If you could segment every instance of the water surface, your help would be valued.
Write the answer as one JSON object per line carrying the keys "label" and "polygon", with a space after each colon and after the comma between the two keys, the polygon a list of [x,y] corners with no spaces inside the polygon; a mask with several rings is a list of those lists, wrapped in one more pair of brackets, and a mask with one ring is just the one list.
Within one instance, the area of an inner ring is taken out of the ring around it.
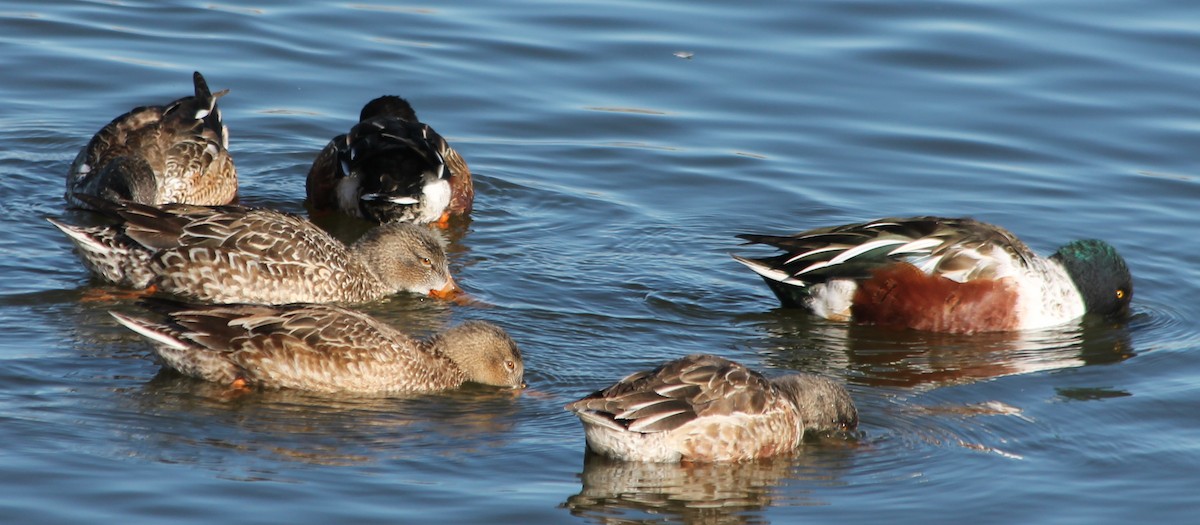
{"label": "water surface", "polygon": [[[464,2],[453,4],[110,2],[17,2],[0,9],[0,202],[0,443],[0,521],[8,523],[331,523],[743,523],[1184,522],[1193,520],[1200,459],[1194,401],[1200,388],[1197,218],[1200,189],[1194,153],[1200,130],[1200,12],[1180,2],[863,2]],[[95,301],[98,288],[45,217],[85,218],[63,207],[64,174],[77,151],[105,122],[135,106],[189,94],[191,71],[202,70],[213,89],[231,88],[222,105],[241,179],[241,202],[303,213],[304,176],[318,149],[351,125],[363,102],[383,93],[401,94],[468,159],[477,181],[476,212],[454,235],[451,254],[458,282],[491,307],[462,307],[400,296],[362,308],[421,335],[467,319],[487,319],[508,328],[524,348],[530,389],[517,397],[481,387],[409,399],[367,399],[273,391],[232,397],[219,388],[160,372],[143,340],[112,322],[107,311],[137,312],[130,301]],[[838,325],[779,308],[758,278],[730,259],[740,232],[787,232],[878,217],[917,214],[968,215],[1007,226],[1042,254],[1071,239],[1100,236],[1120,248],[1135,274],[1134,317],[1125,325],[1093,323],[1019,335],[947,336]],[[715,352],[773,375],[801,369],[845,380],[860,409],[862,437],[856,444],[806,446],[797,457],[744,465],[656,466],[622,464],[586,456],[580,424],[560,407],[629,373],[690,352]]]}

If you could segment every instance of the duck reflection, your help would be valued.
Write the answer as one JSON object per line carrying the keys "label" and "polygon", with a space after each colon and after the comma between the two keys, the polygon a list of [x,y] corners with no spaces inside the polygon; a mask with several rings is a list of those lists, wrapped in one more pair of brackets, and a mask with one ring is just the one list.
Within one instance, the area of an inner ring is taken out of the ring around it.
{"label": "duck reflection", "polygon": [[[808,451],[792,456],[745,462],[665,464],[614,460],[589,451],[585,453],[581,477],[582,489],[561,505],[574,515],[599,523],[671,523],[726,524],[767,523],[760,511],[772,505],[824,505],[800,489],[794,489],[805,485],[826,486],[838,483],[836,472],[844,471],[851,457],[848,450],[822,446],[820,451]],[[780,487],[786,483],[790,487],[785,495]]]}
{"label": "duck reflection", "polygon": [[[309,202],[304,202],[310,221],[340,240],[348,244],[359,238],[367,231],[379,224],[336,213],[331,213],[313,210]],[[456,218],[445,227],[436,228],[449,244],[446,249],[448,254],[458,251],[467,251],[460,241],[469,233],[472,220],[469,215]]]}
{"label": "duck reflection", "polygon": [[1021,373],[1115,363],[1135,356],[1128,326],[1095,321],[1074,326],[1038,331],[981,333],[977,334],[946,334],[829,322],[787,312],[761,318],[758,324],[769,336],[760,351],[768,362],[779,368],[847,375],[850,382],[879,387],[938,387]]}
{"label": "duck reflection", "polygon": [[[137,390],[124,397],[132,403],[128,411],[139,415],[142,424],[129,428],[129,443],[137,445],[136,453],[167,463],[193,463],[222,470],[253,469],[255,477],[272,479],[279,460],[318,465],[341,465],[433,456],[445,457],[456,452],[503,445],[514,427],[519,393],[472,385],[438,394],[407,397],[362,396],[347,394],[317,394],[291,390],[230,390],[225,386],[182,376],[165,369]],[[236,450],[241,453],[230,456],[227,450]],[[223,464],[233,458],[238,464]]]}

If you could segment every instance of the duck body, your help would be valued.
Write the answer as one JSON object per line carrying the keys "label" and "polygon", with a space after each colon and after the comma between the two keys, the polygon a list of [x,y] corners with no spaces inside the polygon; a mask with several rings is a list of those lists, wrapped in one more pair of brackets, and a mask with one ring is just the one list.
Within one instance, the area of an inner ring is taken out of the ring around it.
{"label": "duck body", "polygon": [[175,204],[156,207],[131,203],[114,203],[85,196],[81,197],[115,221],[113,225],[82,227],[49,220],[69,237],[86,267],[99,277],[117,285],[140,289],[153,286],[157,290],[203,301],[223,303],[246,302],[273,304],[300,302],[364,302],[403,291],[440,296],[453,293],[458,289],[450,275],[442,239],[426,227],[404,224],[377,226],[349,247],[302,217],[273,210],[238,206],[211,207]]}
{"label": "duck body", "polygon": [[310,169],[306,182],[307,201],[314,211],[335,211],[377,223],[403,222],[445,224],[450,217],[466,215],[472,210],[474,192],[470,172],[463,158],[432,128],[418,120],[410,104],[401,97],[385,96],[371,101],[362,110],[359,123],[352,127],[349,133],[337,136],[319,153]]}
{"label": "duck body", "polygon": [[167,105],[138,107],[118,117],[97,132],[72,163],[67,179],[65,199],[73,206],[89,208],[87,203],[76,198],[77,193],[112,200],[127,200],[144,204],[183,203],[205,205],[220,205],[230,203],[237,197],[237,171],[228,150],[228,133],[216,101],[229,90],[212,93],[202,75],[194,72],[194,95],[181,98]]}
{"label": "duck body", "polygon": [[668,362],[652,370],[631,374],[613,385],[569,404],[564,408],[575,413],[583,423],[587,445],[594,452],[621,460],[655,462],[694,462],[737,461],[768,457],[793,452],[807,434],[851,430],[857,426],[857,412],[845,388],[829,379],[809,374],[797,374],[771,379],[727,359],[705,354],[695,354]]}
{"label": "duck body", "polygon": [[807,231],[789,236],[746,234],[738,236],[752,243],[771,245],[786,253],[766,258],[733,257],[761,276],[785,307],[802,307],[826,319],[958,333],[1037,329],[1063,324],[1091,313],[1109,316],[1125,316],[1132,296],[1132,280],[1127,265],[1113,247],[1099,240],[1080,240],[1065,245],[1050,257],[1039,257],[1012,233],[1000,227],[967,218],[924,217],[892,218]]}
{"label": "duck body", "polygon": [[485,322],[468,322],[421,341],[360,312],[331,305],[297,304],[274,307],[262,305],[202,305],[150,299],[141,303],[155,314],[154,319],[111,313],[121,324],[151,340],[162,364],[187,376],[225,384],[265,388],[283,388],[313,391],[388,394],[416,394],[456,388],[469,381],[509,388],[523,387],[523,361],[516,343],[500,328]]}

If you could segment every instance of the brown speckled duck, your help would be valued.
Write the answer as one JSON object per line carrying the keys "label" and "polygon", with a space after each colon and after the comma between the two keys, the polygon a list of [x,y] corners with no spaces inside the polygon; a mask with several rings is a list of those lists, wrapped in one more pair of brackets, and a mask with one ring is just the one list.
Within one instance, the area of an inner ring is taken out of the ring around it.
{"label": "brown speckled duck", "polygon": [[153,320],[110,312],[123,325],[151,340],[164,365],[183,374],[236,387],[283,388],[323,392],[346,392],[370,394],[416,394],[456,388],[467,382],[510,388],[523,388],[523,360],[517,345],[500,327],[481,321],[466,322],[424,340],[417,340],[361,312],[329,305],[298,304],[275,307],[259,305],[199,305],[151,299],[142,303],[159,317]]}
{"label": "brown speckled duck", "polygon": [[77,193],[113,200],[126,200],[146,204],[181,203],[205,205],[220,205],[232,202],[237,194],[237,173],[228,149],[228,133],[216,101],[229,90],[212,93],[202,75],[196,71],[193,76],[194,95],[181,98],[167,105],[138,107],[116,118],[94,135],[73,161],[67,178],[65,199],[72,205],[87,208],[88,204],[76,198]]}
{"label": "brown speckled duck", "polygon": [[472,209],[474,193],[470,171],[462,157],[432,128],[420,122],[408,101],[398,96],[383,96],[368,102],[362,109],[359,122],[348,133],[335,137],[317,156],[307,176],[306,188],[309,205],[316,212],[335,211],[378,223],[401,222],[448,224],[450,217],[467,215]]}
{"label": "brown speckled duck", "polygon": [[807,434],[853,430],[857,425],[857,412],[847,391],[839,384],[827,378],[809,374],[796,374],[770,379],[737,363],[713,355],[696,354],[668,362],[652,370],[631,374],[613,385],[567,405],[582,421],[588,447],[596,453],[624,460],[654,462],[702,462],[747,460],[793,452]]}
{"label": "brown speckled duck", "polygon": [[208,302],[230,303],[361,302],[375,300],[401,291],[450,298],[459,291],[449,272],[442,238],[430,228],[408,224],[377,225],[349,247],[302,217],[273,210],[235,206],[208,207],[173,204],[156,207],[132,203],[119,204],[83,195],[79,197],[117,221],[111,225],[92,227],[75,226],[48,219],[72,240],[84,264],[99,277],[114,284],[138,289],[149,288]]}

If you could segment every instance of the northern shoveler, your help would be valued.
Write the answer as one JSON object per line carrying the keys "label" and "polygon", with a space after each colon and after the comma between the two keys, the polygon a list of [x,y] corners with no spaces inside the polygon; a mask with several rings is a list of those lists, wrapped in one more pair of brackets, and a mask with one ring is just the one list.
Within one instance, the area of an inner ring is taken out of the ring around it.
{"label": "northern shoveler", "polygon": [[442,237],[425,225],[397,224],[376,226],[349,247],[304,218],[274,210],[236,206],[208,207],[173,204],[156,207],[132,203],[115,203],[83,195],[79,197],[117,221],[112,225],[84,228],[47,219],[65,233],[76,246],[84,265],[104,280],[135,289],[149,288],[205,301],[225,303],[246,302],[274,304],[301,302],[359,302],[375,300],[402,291],[448,298],[459,292],[450,274]]}
{"label": "northern shoveler", "polygon": [[96,133],[74,160],[68,173],[65,198],[71,205],[87,208],[88,204],[76,198],[77,193],[113,200],[127,200],[144,204],[182,203],[204,205],[223,205],[235,200],[238,185],[236,170],[228,149],[228,132],[216,103],[228,90],[212,93],[202,75],[196,71],[193,75],[194,95],[181,98],[167,105],[138,107],[115,119]]}
{"label": "northern shoveler", "polygon": [[915,217],[891,218],[808,231],[789,236],[746,234],[738,236],[752,243],[766,244],[785,251],[782,255],[765,258],[732,257],[760,275],[785,307],[803,307],[826,319],[898,326],[931,331],[969,333],[1043,328],[1063,324],[1091,313],[1109,316],[1127,315],[1134,288],[1127,264],[1112,246],[1099,240],[1079,240],[1066,244],[1048,258],[1038,256],[1012,233],[1000,227],[967,218]]}
{"label": "northern shoveler", "polygon": [[472,208],[474,192],[470,172],[463,158],[432,128],[420,122],[408,101],[398,96],[383,96],[369,102],[362,109],[359,122],[346,134],[335,137],[318,155],[308,173],[306,187],[309,205],[316,211],[333,210],[377,223],[402,222],[447,224],[450,217],[468,214]]}
{"label": "northern shoveler", "polygon": [[414,394],[457,388],[467,381],[515,389],[523,387],[524,365],[519,347],[504,330],[490,323],[471,320],[421,341],[416,339],[365,314],[332,305],[297,304],[274,307],[261,305],[199,305],[151,299],[142,303],[158,315],[154,320],[110,312],[121,324],[150,339],[164,364],[182,374],[237,387],[285,388],[327,392]]}
{"label": "northern shoveler", "polygon": [[810,374],[796,374],[770,379],[737,363],[713,355],[694,354],[624,378],[614,385],[566,405],[566,409],[575,413],[582,420],[588,447],[596,453],[624,460],[656,462],[692,461],[699,462],[746,460],[788,453],[796,449],[806,435],[853,430],[857,425],[857,412],[847,391],[831,379]]}

